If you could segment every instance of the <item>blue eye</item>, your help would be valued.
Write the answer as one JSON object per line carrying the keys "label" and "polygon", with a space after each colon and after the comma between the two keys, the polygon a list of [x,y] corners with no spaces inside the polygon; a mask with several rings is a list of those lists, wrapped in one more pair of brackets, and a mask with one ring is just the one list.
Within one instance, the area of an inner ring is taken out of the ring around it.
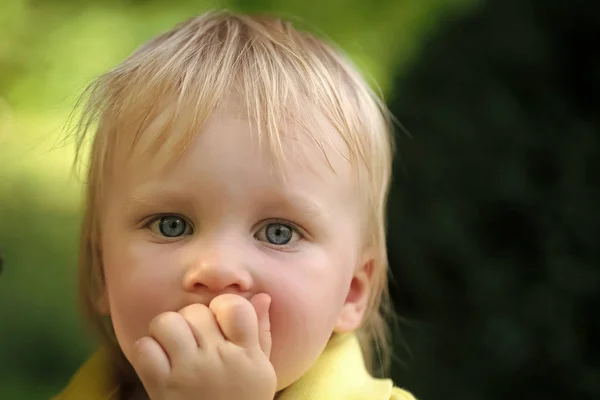
{"label": "blue eye", "polygon": [[267,242],[271,244],[281,246],[289,244],[293,239],[297,240],[299,235],[293,227],[289,225],[281,223],[270,223],[265,226],[258,231],[256,235],[257,239]]}
{"label": "blue eye", "polygon": [[150,228],[153,232],[161,235],[166,237],[173,238],[179,237],[185,234],[191,234],[191,229],[189,225],[186,220],[178,216],[164,216],[159,218],[158,218],[151,223]]}
{"label": "blue eye", "polygon": [[275,223],[267,226],[266,232],[266,236],[268,241],[273,244],[281,245],[289,243],[293,235],[293,231],[290,227],[283,224]]}

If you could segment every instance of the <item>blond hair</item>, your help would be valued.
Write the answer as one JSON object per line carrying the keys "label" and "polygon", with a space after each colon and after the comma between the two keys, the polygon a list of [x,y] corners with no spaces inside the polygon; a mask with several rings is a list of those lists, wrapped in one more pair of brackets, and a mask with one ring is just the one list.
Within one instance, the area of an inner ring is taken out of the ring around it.
{"label": "blond hair", "polygon": [[308,33],[295,29],[290,22],[278,18],[240,15],[229,12],[211,12],[189,20],[143,45],[122,63],[96,80],[81,97],[85,101],[77,136],[76,164],[81,161],[90,131],[94,130],[88,172],[85,212],[83,221],[80,252],[80,297],[86,315],[99,330],[116,354],[120,352],[109,321],[98,313],[96,304],[104,284],[100,244],[102,215],[111,174],[120,157],[129,157],[134,152],[164,155],[172,161],[180,157],[212,112],[228,94],[234,93],[244,99],[247,112],[256,126],[258,139],[269,151],[276,165],[284,162],[281,124],[290,119],[302,125],[317,145],[323,148],[323,139],[314,134],[310,114],[317,110],[333,125],[347,148],[349,161],[356,172],[358,192],[365,202],[365,243],[375,250],[373,280],[366,316],[358,332],[367,365],[373,374],[375,363],[386,369],[390,357],[389,335],[385,316],[391,311],[387,283],[387,260],[385,234],[385,211],[391,172],[392,140],[390,118],[385,106],[340,50]]}

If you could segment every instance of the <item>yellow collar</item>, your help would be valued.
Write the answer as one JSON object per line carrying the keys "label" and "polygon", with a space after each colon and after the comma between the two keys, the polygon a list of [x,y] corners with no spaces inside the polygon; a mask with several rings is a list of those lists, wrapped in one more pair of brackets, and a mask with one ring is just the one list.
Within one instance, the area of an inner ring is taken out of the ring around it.
{"label": "yellow collar", "polygon": [[93,400],[111,400],[115,399],[118,392],[118,386],[113,383],[109,376],[108,371],[110,363],[108,354],[104,349],[100,349],[88,359],[74,375],[66,388],[58,395],[51,400],[76,400],[80,399]]}
{"label": "yellow collar", "polygon": [[[375,379],[369,375],[365,367],[359,343],[357,337],[352,334],[334,335],[330,340],[324,351],[313,367],[299,380],[284,390],[277,400],[332,400],[336,399],[353,400],[369,400],[414,399],[409,394],[394,387],[392,381],[388,379]],[[65,390],[52,400],[113,400],[118,390],[117,386],[109,381],[107,371],[108,357],[105,351],[99,350],[79,369]]]}
{"label": "yellow collar", "polygon": [[365,367],[358,339],[355,335],[347,334],[343,335],[334,335],[330,340],[324,351],[312,368],[299,380],[283,391],[278,400],[301,400],[342,399],[346,400],[355,399],[375,400],[384,399],[390,399],[393,385],[391,380],[378,380],[370,376]]}

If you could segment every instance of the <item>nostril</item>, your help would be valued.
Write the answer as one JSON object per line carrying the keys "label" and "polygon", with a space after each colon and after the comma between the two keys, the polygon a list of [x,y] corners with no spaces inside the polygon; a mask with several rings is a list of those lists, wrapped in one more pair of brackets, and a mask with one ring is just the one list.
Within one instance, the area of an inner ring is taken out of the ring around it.
{"label": "nostril", "polygon": [[233,284],[229,284],[219,283],[215,282],[210,284],[206,284],[199,282],[195,282],[192,287],[194,291],[203,291],[217,293],[221,293],[225,292],[230,293],[239,293],[243,291],[243,286],[237,283]]}
{"label": "nostril", "polygon": [[220,263],[208,263],[196,263],[189,268],[185,273],[183,277],[183,287],[188,291],[203,291],[212,293],[231,292],[244,292],[248,290],[251,285],[251,278],[248,272],[244,268]]}

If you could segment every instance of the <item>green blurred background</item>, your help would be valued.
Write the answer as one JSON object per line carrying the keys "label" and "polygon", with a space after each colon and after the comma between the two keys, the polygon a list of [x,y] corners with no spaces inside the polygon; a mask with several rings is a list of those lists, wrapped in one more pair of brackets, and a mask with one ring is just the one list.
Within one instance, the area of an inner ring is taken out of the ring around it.
{"label": "green blurred background", "polygon": [[71,173],[73,145],[61,142],[63,127],[78,95],[93,77],[113,66],[150,37],[187,18],[209,9],[224,8],[252,12],[273,12],[298,19],[339,43],[372,81],[380,85],[393,112],[411,134],[398,129],[398,156],[390,204],[389,249],[393,274],[392,295],[403,321],[395,333],[394,380],[423,399],[600,399],[599,260],[600,219],[597,208],[600,203],[599,120],[600,63],[599,59],[600,11],[597,1],[519,0],[458,0],[200,1],[0,0],[0,252],[5,260],[0,282],[0,399],[46,399],[61,388],[95,345],[78,317],[75,294],[77,233],[80,218],[81,180]]}

